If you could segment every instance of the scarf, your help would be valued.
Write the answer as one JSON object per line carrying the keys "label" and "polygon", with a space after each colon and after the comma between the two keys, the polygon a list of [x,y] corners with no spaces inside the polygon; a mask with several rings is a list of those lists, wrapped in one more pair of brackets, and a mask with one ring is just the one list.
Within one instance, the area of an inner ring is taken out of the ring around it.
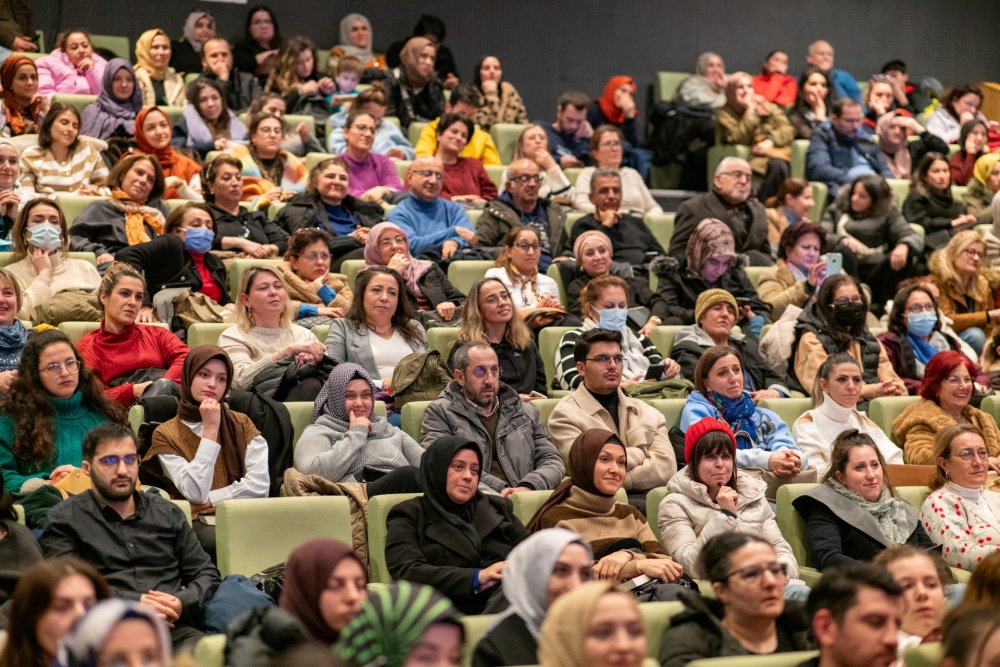
{"label": "scarf", "polygon": [[[360,60],[363,66],[372,60],[375,59],[371,46],[374,42],[374,37],[371,24],[368,18],[359,13],[350,13],[343,18],[340,23],[340,43],[335,48],[339,49],[345,56],[352,56]],[[369,34],[369,39],[368,46],[364,48],[355,46],[350,40],[351,30],[355,22],[360,20],[367,26]]]}
{"label": "scarf", "polygon": [[433,69],[430,76],[422,76],[417,69],[418,59],[421,53],[425,47],[432,44],[430,40],[424,37],[417,36],[409,39],[404,46],[400,53],[400,61],[405,74],[407,82],[415,89],[421,89],[426,86],[434,75]]}
{"label": "scarf", "polygon": [[573,245],[573,253],[576,258],[578,265],[583,252],[586,250],[586,245],[589,241],[593,240],[605,245],[608,251],[609,258],[613,256],[613,244],[610,238],[603,232],[599,230],[588,230],[579,235]]}
{"label": "scarf", "polygon": [[126,237],[129,246],[147,242],[151,240],[145,225],[147,225],[158,235],[162,234],[165,222],[163,214],[158,209],[142,204],[132,202],[124,191],[116,188],[112,193],[112,197],[109,201],[113,207],[124,213]]}
{"label": "scarf", "polygon": [[915,358],[925,367],[934,355],[941,351],[935,347],[928,341],[926,341],[922,338],[907,332],[907,337],[913,349]]}
{"label": "scarf", "polygon": [[890,111],[879,118],[876,127],[879,146],[886,158],[889,166],[896,179],[910,179],[912,167],[912,157],[908,148],[909,142],[905,135],[900,143],[892,143],[889,139],[890,129],[896,118],[900,116],[899,111]]}
{"label": "scarf", "polygon": [[27,340],[29,333],[20,320],[14,319],[10,325],[0,325],[0,371],[6,371],[17,370],[19,366],[22,352]]}
{"label": "scarf", "polygon": [[152,79],[160,81],[164,80],[169,70],[169,67],[157,68],[152,65],[150,58],[150,51],[154,38],[160,35],[168,37],[165,32],[161,29],[156,28],[145,31],[138,39],[135,46],[135,52],[137,63],[136,67],[147,71]]}
{"label": "scarf", "polygon": [[[165,113],[157,107],[148,107],[139,111],[135,119],[135,124],[134,134],[139,151],[148,155],[154,155],[159,161],[164,170],[165,176],[168,172],[168,169],[175,163],[175,156],[180,157],[172,149],[170,143],[161,148],[154,148],[145,135],[142,129],[145,120],[150,113],[159,113],[166,117]],[[192,125],[188,124],[189,130]],[[185,111],[190,105],[185,107]]]}
{"label": "scarf", "polygon": [[475,453],[482,471],[483,460],[481,448],[475,442],[458,436],[448,435],[438,439],[427,448],[422,457],[418,475],[423,493],[419,500],[424,511],[429,517],[445,521],[461,533],[472,545],[477,553],[481,551],[481,538],[473,525],[478,503],[482,497],[482,492],[477,490],[472,498],[464,504],[456,504],[447,494],[446,485],[449,466],[457,453],[465,448]]}
{"label": "scarf", "polygon": [[155,659],[159,664],[166,665],[171,663],[171,640],[166,625],[160,616],[150,607],[135,601],[128,601],[116,598],[110,598],[97,603],[64,637],[55,664],[67,667],[93,667],[101,663],[100,655],[109,635],[123,621],[133,619],[144,621],[152,628],[156,638],[156,650]]}
{"label": "scarf", "polygon": [[[297,192],[304,191],[309,172],[303,161],[284,150],[280,150],[277,158],[283,166],[279,172],[280,182],[274,182],[264,177],[256,157],[249,147],[243,144],[237,144],[231,146],[227,152],[241,161],[243,180],[243,189],[241,199],[245,201],[257,198],[276,187]],[[254,203],[262,205],[263,199],[259,199]]]}
{"label": "scarf", "polygon": [[13,83],[17,70],[24,65],[30,65],[37,70],[33,60],[25,56],[15,54],[8,57],[0,67],[0,84],[3,90],[3,99],[7,123],[11,130],[12,137],[28,133],[37,133],[41,120],[41,109],[44,98],[36,95],[26,108],[22,107],[12,90]]}
{"label": "scarf", "polygon": [[[539,662],[546,667],[576,667],[589,664],[584,649],[585,632],[595,608],[600,600],[607,594],[620,594],[614,590],[614,582],[606,581],[593,581],[585,583],[554,601],[549,610],[541,629],[538,652]],[[633,595],[626,595],[632,605],[639,606]],[[639,613],[636,607],[635,614]]]}
{"label": "scarf", "polygon": [[908,522],[905,501],[893,496],[888,487],[884,485],[878,499],[874,502],[867,501],[832,477],[825,482],[835,491],[847,499],[858,505],[874,518],[880,530],[891,544],[904,544],[910,536],[904,532]]}
{"label": "scarf", "polygon": [[973,168],[973,175],[976,180],[984,186],[985,190],[991,194],[987,184],[997,162],[1000,161],[1000,153],[993,152],[982,155],[976,161]]}
{"label": "scarf", "polygon": [[734,234],[723,221],[713,218],[706,218],[699,222],[689,239],[685,251],[685,257],[688,270],[700,275],[702,267],[707,260],[714,257],[723,256],[736,257]]}
{"label": "scarf", "polygon": [[286,562],[284,576],[284,587],[280,595],[279,606],[302,622],[314,640],[328,646],[336,642],[341,634],[330,628],[324,620],[320,604],[320,599],[331,574],[343,559],[350,558],[356,560],[364,572],[364,566],[358,555],[347,545],[332,539],[313,539],[295,549]]}
{"label": "scarf", "polygon": [[719,411],[723,419],[730,427],[737,439],[739,449],[747,449],[756,447],[759,438],[756,425],[753,418],[756,411],[756,407],[749,392],[745,391],[741,392],[740,397],[734,400],[708,390],[707,397]]}
{"label": "scarf", "polygon": [[552,528],[535,533],[515,547],[509,554],[503,576],[503,595],[511,605],[487,627],[486,634],[508,617],[515,616],[520,618],[537,642],[548,606],[547,601],[548,580],[561,553],[569,544],[578,544],[584,547],[591,559],[593,555],[589,544],[574,532],[560,528]]}
{"label": "scarf", "polygon": [[365,245],[364,256],[366,268],[372,266],[384,266],[379,245],[381,236],[386,233],[392,233],[400,235],[407,239],[406,248],[404,252],[410,259],[408,267],[403,271],[402,276],[410,293],[414,295],[423,295],[419,284],[420,280],[426,272],[432,268],[432,262],[424,260],[418,260],[410,256],[408,236],[404,230],[392,222],[381,222],[372,227],[369,231],[368,240]]}
{"label": "scarf", "polygon": [[405,581],[399,581],[371,591],[358,614],[342,631],[340,641],[334,649],[334,655],[351,667],[378,665],[382,667],[403,667],[413,647],[431,624],[447,623],[458,627],[464,643],[464,629],[459,615],[452,602],[429,586]]}
{"label": "scarf", "polygon": [[190,13],[186,19],[182,30],[183,40],[187,42],[196,53],[201,54],[203,49],[203,44],[196,39],[195,32],[197,22],[204,17],[208,17],[212,20],[213,26],[215,23],[215,19],[209,12],[203,11],[195,11]]}
{"label": "scarf", "polygon": [[[114,58],[107,65],[102,77],[102,90],[96,101],[96,113],[87,114],[85,110],[80,134],[101,138],[110,137],[121,125],[130,135],[136,132],[136,123],[137,115],[142,108],[142,95],[131,64],[126,59]],[[127,70],[133,82],[133,94],[127,99],[122,100],[115,97],[113,90],[113,80],[116,73],[123,69]]]}
{"label": "scarf", "polygon": [[358,379],[364,380],[369,386],[373,399],[373,408],[367,416],[372,425],[368,434],[368,440],[391,437],[392,427],[385,418],[376,417],[374,413],[374,397],[377,392],[374,382],[362,366],[354,363],[345,362],[337,365],[330,373],[326,382],[315,399],[312,417],[313,423],[321,415],[325,415],[346,430],[350,427],[350,418],[346,406],[346,397],[347,385],[350,381]]}
{"label": "scarf", "polygon": [[634,94],[637,88],[635,81],[629,76],[620,75],[611,77],[605,85],[602,95],[597,101],[601,111],[610,124],[615,125],[621,125],[625,120],[624,112],[615,105],[615,93],[617,89],[624,85],[628,85]]}

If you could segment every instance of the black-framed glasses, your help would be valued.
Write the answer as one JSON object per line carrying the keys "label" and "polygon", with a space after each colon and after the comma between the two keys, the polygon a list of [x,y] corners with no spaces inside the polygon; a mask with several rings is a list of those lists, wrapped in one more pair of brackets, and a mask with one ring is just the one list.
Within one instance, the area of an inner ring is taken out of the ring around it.
{"label": "black-framed glasses", "polygon": [[522,241],[515,243],[515,247],[525,252],[534,251],[536,252],[540,250],[541,247],[539,243],[531,243]]}
{"label": "black-framed glasses", "polygon": [[775,578],[782,579],[787,578],[788,566],[786,563],[773,562],[766,565],[759,565],[751,566],[730,572],[726,576],[726,580],[734,576],[739,576],[742,581],[749,584],[754,584],[759,582],[765,571],[771,573]]}
{"label": "black-framed glasses", "polygon": [[833,300],[833,305],[837,307],[842,307],[846,306],[850,304],[859,305],[865,304],[861,296],[851,298],[841,298]]}

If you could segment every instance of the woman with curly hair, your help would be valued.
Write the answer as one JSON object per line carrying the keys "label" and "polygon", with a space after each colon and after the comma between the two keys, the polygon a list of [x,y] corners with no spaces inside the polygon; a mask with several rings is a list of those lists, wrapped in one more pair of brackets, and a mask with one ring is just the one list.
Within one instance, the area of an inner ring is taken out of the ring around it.
{"label": "woman with curly hair", "polygon": [[974,230],[969,229],[956,233],[945,247],[932,254],[928,267],[931,275],[940,292],[940,297],[937,301],[943,315],[951,320],[953,328],[961,339],[970,345],[977,354],[982,353],[986,341],[993,332],[996,322],[1000,320],[1000,310],[994,292],[997,281],[996,272],[984,266],[987,246],[983,238]]}
{"label": "woman with curly hair", "polygon": [[16,493],[25,493],[47,484],[53,484],[80,466],[82,459],[81,442],[85,433],[95,426],[109,421],[123,422],[123,414],[119,407],[108,397],[99,378],[86,364],[65,334],[55,329],[31,335],[24,349],[17,377],[0,408],[0,466],[6,487]]}
{"label": "woman with curly hair", "polygon": [[267,79],[264,91],[280,93],[284,98],[288,109],[294,110],[300,98],[317,95],[327,96],[335,91],[335,82],[328,76],[319,77],[316,67],[316,46],[309,37],[297,36],[287,40],[279,53],[276,66]]}

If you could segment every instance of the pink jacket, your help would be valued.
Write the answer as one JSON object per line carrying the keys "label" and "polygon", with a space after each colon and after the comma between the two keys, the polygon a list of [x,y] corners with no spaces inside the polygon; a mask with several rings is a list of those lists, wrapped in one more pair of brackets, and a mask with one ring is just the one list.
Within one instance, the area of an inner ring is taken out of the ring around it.
{"label": "pink jacket", "polygon": [[95,52],[92,57],[94,66],[87,72],[79,72],[71,63],[68,56],[59,48],[49,54],[35,61],[38,72],[38,92],[43,95],[60,94],[84,94],[99,95],[102,89],[102,77],[107,64],[106,60]]}

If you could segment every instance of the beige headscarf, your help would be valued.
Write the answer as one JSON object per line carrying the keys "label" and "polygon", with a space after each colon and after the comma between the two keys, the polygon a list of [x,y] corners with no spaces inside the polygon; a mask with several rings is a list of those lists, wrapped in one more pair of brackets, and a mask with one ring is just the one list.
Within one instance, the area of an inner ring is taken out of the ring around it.
{"label": "beige headscarf", "polygon": [[405,72],[408,83],[415,88],[423,88],[430,80],[434,75],[432,70],[431,77],[425,77],[419,74],[417,66],[419,57],[425,47],[433,44],[430,40],[424,37],[417,36],[412,38],[407,41],[400,53],[400,62]]}
{"label": "beige headscarf", "polygon": [[638,613],[638,606],[633,596],[614,591],[614,582],[604,580],[587,582],[556,599],[549,608],[546,618],[542,626],[539,642],[538,655],[541,667],[576,667],[587,664],[584,654],[583,645],[590,618],[599,600],[609,593],[628,596]]}
{"label": "beige headscarf", "polygon": [[168,38],[169,42],[169,36],[161,29],[157,28],[145,31],[137,40],[135,48],[135,53],[137,61],[136,68],[145,70],[149,73],[151,78],[157,80],[162,80],[166,77],[169,67],[159,68],[155,68],[152,64],[149,56],[153,41],[156,36],[161,35]]}
{"label": "beige headscarf", "polygon": [[685,256],[687,263],[687,269],[695,273],[700,273],[703,265],[709,258],[725,255],[736,257],[735,244],[732,232],[726,224],[719,219],[711,218],[706,218],[699,223],[689,239],[686,247]]}

